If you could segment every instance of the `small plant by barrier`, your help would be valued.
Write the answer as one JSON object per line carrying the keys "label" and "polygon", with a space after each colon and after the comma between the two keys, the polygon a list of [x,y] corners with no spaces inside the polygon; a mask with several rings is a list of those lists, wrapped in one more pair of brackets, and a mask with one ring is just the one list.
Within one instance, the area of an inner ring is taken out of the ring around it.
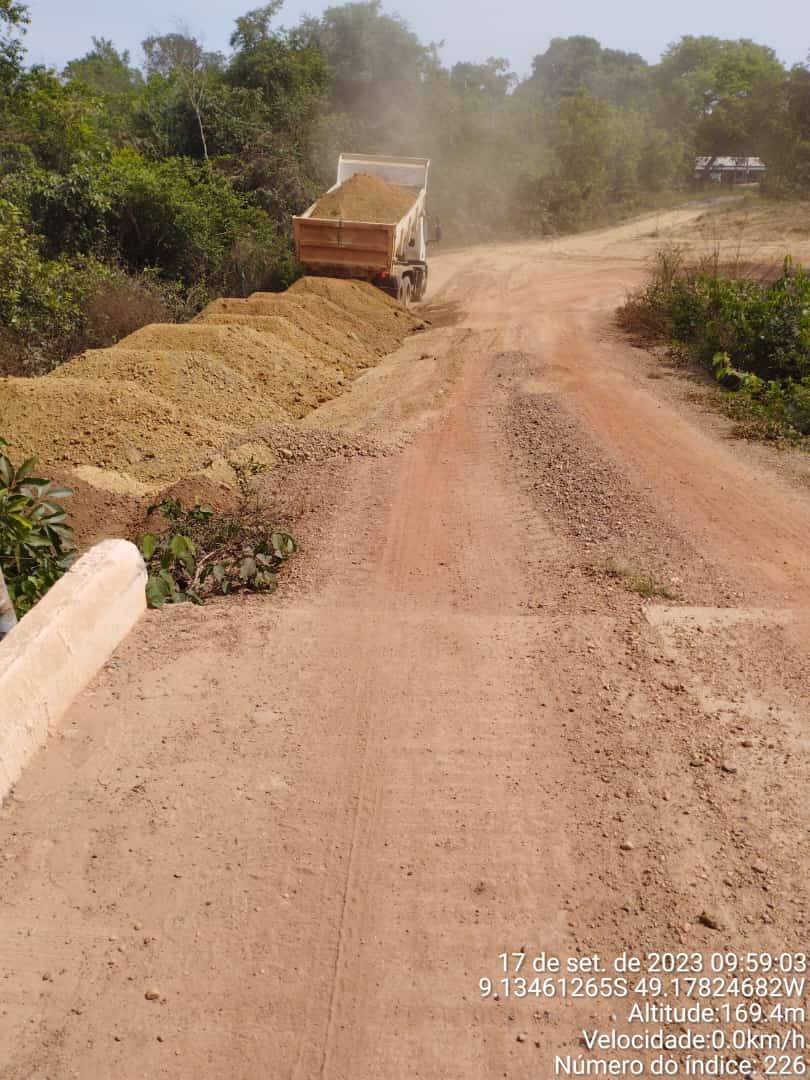
{"label": "small plant by barrier", "polygon": [[178,499],[168,499],[149,508],[149,513],[159,512],[167,526],[158,533],[145,533],[138,541],[148,569],[147,600],[152,608],[183,602],[202,603],[208,596],[229,594],[240,591],[269,592],[276,590],[280,567],[296,550],[296,542],[290,534],[271,525],[254,484],[255,478],[264,468],[252,460],[246,464],[231,462],[239,489],[239,499],[234,512],[219,513],[205,506],[184,507]]}
{"label": "small plant by barrier", "polygon": [[37,459],[32,457],[16,467],[6,452],[7,442],[0,437],[0,567],[9,599],[17,617],[24,615],[66,571],[75,557],[73,536],[62,501],[72,495],[71,489],[56,486],[49,480],[36,475]]}

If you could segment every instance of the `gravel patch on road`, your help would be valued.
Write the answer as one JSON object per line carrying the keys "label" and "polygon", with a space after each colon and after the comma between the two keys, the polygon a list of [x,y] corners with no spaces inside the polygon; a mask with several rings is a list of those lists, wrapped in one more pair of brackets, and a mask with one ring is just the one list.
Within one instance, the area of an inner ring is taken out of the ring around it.
{"label": "gravel patch on road", "polygon": [[612,577],[624,578],[630,587],[641,591],[663,589],[669,600],[679,599],[697,603],[707,596],[717,597],[718,586],[729,603],[739,596],[732,582],[721,583],[721,568],[693,545],[675,524],[655,489],[642,489],[591,433],[582,419],[568,409],[559,393],[527,389],[527,371],[538,359],[505,352],[499,359],[497,377],[509,390],[508,435],[513,458],[519,465],[522,479],[553,520],[580,546],[583,563]]}

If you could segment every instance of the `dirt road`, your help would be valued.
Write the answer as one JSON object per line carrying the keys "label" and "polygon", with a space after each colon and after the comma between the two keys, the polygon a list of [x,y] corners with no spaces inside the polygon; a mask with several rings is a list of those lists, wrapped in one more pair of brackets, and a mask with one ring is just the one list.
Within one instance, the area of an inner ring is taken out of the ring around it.
{"label": "dirt road", "polygon": [[436,260],[434,310],[446,319],[323,409],[325,421],[403,447],[381,457],[284,468],[276,481],[297,511],[305,552],[279,595],[150,615],[79,702],[1,811],[0,1075],[9,1080],[161,1077],[254,1080],[551,1079],[555,1054],[583,1054],[582,1026],[627,1029],[627,1005],[607,1000],[481,997],[479,979],[500,977],[499,953],[522,949],[568,957],[659,949],[777,951],[806,949],[808,932],[809,752],[810,471],[805,463],[727,439],[726,426],[694,402],[695,388],[619,338],[609,319],[662,233],[686,226],[694,210],[570,240],[449,254]]}

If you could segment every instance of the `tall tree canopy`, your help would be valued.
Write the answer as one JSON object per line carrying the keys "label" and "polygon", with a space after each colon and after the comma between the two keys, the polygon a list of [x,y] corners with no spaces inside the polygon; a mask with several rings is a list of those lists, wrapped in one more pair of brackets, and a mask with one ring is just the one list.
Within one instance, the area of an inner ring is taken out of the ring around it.
{"label": "tall tree canopy", "polygon": [[662,99],[662,119],[666,124],[690,132],[697,152],[711,154],[757,154],[766,118],[774,107],[785,79],[785,72],[772,49],[745,39],[733,41],[709,37],[686,37],[668,49],[656,71],[656,80]]}
{"label": "tall tree canopy", "polygon": [[19,75],[24,54],[21,36],[30,20],[27,6],[14,0],[0,0],[0,87],[7,86]]}

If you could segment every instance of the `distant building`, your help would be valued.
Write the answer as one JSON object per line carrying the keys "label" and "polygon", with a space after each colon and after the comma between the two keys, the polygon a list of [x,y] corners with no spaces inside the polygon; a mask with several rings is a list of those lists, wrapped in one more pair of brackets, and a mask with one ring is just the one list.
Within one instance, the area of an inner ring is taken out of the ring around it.
{"label": "distant building", "polygon": [[701,182],[739,184],[752,183],[760,180],[766,175],[766,167],[763,161],[757,157],[711,156],[700,156],[695,159],[694,179]]}

